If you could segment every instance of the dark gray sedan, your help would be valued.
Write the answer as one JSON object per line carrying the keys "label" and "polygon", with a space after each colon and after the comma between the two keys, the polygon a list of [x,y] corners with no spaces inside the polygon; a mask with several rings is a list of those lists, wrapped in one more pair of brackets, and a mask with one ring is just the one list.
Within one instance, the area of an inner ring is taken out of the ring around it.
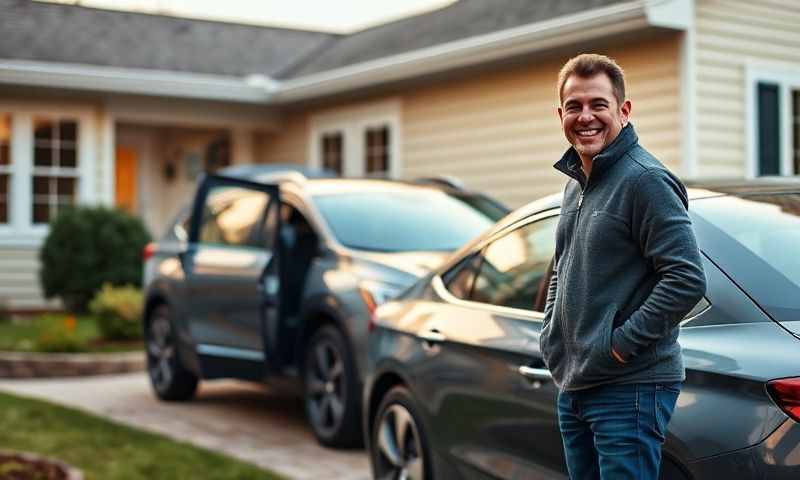
{"label": "dark gray sedan", "polygon": [[[375,477],[421,479],[526,479],[567,477],[556,413],[556,389],[542,361],[538,346],[561,198],[554,196],[533,203],[509,215],[488,233],[460,250],[454,257],[398,299],[382,306],[377,312],[376,327],[369,340],[368,380],[365,389],[364,423]],[[687,374],[664,448],[661,478],[674,479],[749,478],[800,479],[800,249],[800,184],[761,182],[744,185],[716,185],[690,189],[690,212],[703,257],[708,283],[707,294],[682,322],[680,337]]]}

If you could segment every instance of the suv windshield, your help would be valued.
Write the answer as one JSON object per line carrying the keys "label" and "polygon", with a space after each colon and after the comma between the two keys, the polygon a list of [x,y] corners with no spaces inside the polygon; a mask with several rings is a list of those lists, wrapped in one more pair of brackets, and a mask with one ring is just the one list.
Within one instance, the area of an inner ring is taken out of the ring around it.
{"label": "suv windshield", "polygon": [[800,316],[800,258],[796,249],[800,242],[800,194],[758,194],[743,196],[731,196],[708,198],[692,202],[692,215],[699,241],[706,255],[724,270],[774,319],[780,322],[798,320]]}
{"label": "suv windshield", "polygon": [[349,248],[372,251],[395,252],[420,251],[453,251],[495,223],[500,209],[481,210],[468,200],[474,200],[471,196],[462,194],[457,198],[443,191],[419,188],[412,191],[373,192],[319,195],[314,197],[315,202],[338,241]]}

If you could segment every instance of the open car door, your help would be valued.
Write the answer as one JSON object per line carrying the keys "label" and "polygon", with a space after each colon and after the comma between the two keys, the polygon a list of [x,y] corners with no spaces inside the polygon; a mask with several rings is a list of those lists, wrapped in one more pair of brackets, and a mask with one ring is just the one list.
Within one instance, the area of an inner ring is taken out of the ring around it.
{"label": "open car door", "polygon": [[211,175],[202,180],[193,207],[189,246],[183,258],[190,328],[205,378],[232,377],[260,380],[273,368],[279,368],[280,361],[272,356],[268,338],[277,338],[280,321],[280,244],[278,240],[280,199],[278,185],[252,182],[236,178]]}

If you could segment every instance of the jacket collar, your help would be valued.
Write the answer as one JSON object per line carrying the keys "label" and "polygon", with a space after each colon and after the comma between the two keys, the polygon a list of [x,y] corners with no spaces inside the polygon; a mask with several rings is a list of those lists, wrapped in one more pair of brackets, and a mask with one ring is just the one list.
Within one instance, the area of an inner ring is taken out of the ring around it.
{"label": "jacket collar", "polygon": [[[638,137],[634,129],[633,125],[629,122],[620,132],[613,142],[604,148],[598,155],[594,157],[592,164],[592,179],[597,179],[620,159],[630,148],[638,143]],[[572,145],[554,166],[554,168],[575,179],[585,188],[587,179],[583,173],[580,158]]]}

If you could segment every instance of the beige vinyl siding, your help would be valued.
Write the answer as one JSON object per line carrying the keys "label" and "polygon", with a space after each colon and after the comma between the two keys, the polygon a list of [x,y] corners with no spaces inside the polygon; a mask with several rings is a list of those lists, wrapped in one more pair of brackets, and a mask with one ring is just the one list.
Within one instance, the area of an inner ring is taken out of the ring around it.
{"label": "beige vinyl siding", "polygon": [[[403,176],[409,178],[442,174],[458,176],[471,188],[482,190],[515,207],[546,194],[560,191],[566,179],[551,167],[567,147],[556,112],[555,78],[565,58],[533,66],[483,74],[441,85],[420,89],[403,97],[402,117],[403,129],[402,153],[403,159]],[[680,102],[679,35],[675,35],[640,43],[636,46],[604,52],[615,58],[626,71],[628,95],[633,101],[633,120],[643,144],[667,165],[680,173]]]}
{"label": "beige vinyl siding", "polygon": [[[484,73],[407,91],[399,96],[401,103],[401,177],[408,179],[437,175],[453,175],[463,180],[469,188],[486,191],[514,208],[544,195],[560,191],[566,179],[551,167],[568,146],[561,131],[556,109],[555,78],[566,57],[531,66]],[[605,52],[615,58],[626,71],[629,98],[633,101],[632,120],[645,146],[670,168],[681,174],[680,95],[679,33],[639,43],[636,47],[619,48]],[[280,133],[259,136],[256,148],[258,161],[269,163],[308,163],[309,128],[308,121],[313,115],[351,108],[353,104],[343,103],[287,116]],[[387,99],[375,98],[372,103]]]}
{"label": "beige vinyl siding", "polygon": [[696,0],[696,43],[697,139],[698,175],[703,176],[745,176],[747,160],[746,122],[754,119],[747,119],[746,98],[746,67],[747,63],[792,65],[797,69],[800,61],[800,2],[793,0],[777,1],[739,0]]}
{"label": "beige vinyl siding", "polygon": [[282,128],[275,133],[257,135],[254,148],[255,152],[256,163],[283,163],[306,164],[308,160],[307,148],[309,143],[308,116],[304,113],[292,113],[285,116]]}
{"label": "beige vinyl siding", "polygon": [[38,250],[34,248],[22,248],[0,247],[0,311],[5,308],[16,310],[37,309],[57,306],[56,302],[46,302],[40,289],[38,277],[39,264],[38,259]]}

